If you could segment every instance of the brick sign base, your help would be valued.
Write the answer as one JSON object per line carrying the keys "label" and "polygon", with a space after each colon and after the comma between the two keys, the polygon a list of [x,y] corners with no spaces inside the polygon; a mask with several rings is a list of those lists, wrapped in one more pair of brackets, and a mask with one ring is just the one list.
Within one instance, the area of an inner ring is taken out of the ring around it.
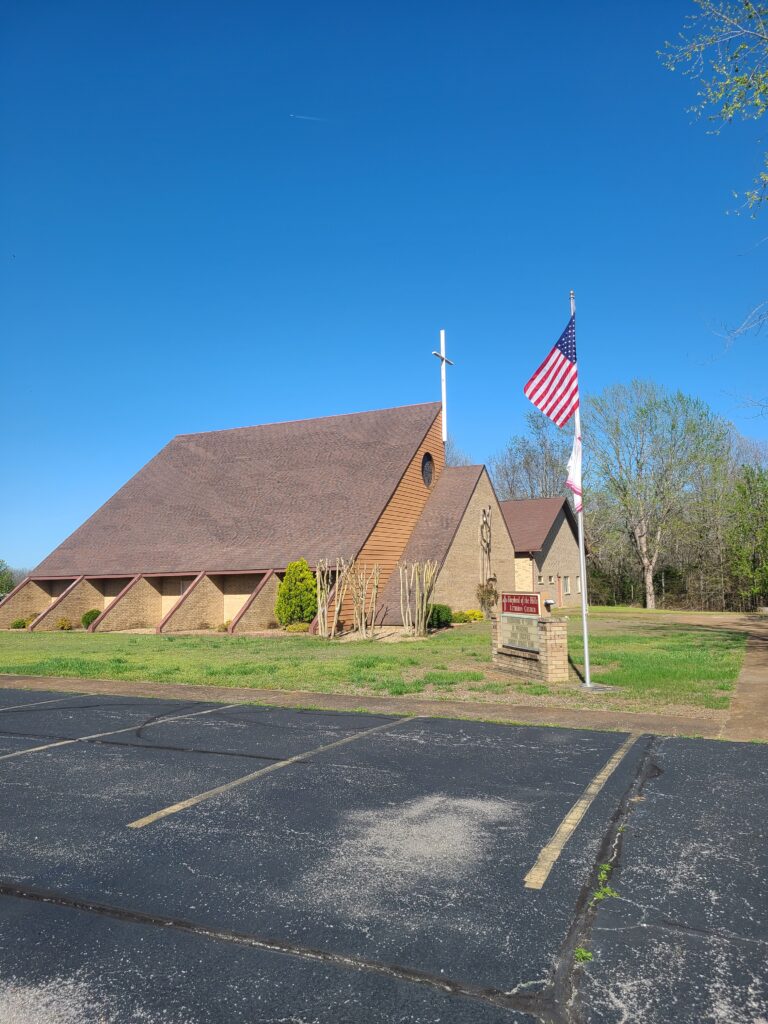
{"label": "brick sign base", "polygon": [[550,683],[566,682],[569,677],[567,647],[567,624],[563,620],[530,616],[525,614],[503,614],[492,617],[492,658],[494,666],[520,679]]}

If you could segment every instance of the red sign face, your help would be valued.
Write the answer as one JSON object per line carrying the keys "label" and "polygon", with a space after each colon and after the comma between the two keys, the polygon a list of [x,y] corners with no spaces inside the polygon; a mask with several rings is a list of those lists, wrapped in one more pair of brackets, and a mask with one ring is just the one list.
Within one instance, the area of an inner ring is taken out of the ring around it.
{"label": "red sign face", "polygon": [[502,613],[507,613],[539,616],[540,612],[539,595],[535,593],[502,593],[501,597],[502,607]]}

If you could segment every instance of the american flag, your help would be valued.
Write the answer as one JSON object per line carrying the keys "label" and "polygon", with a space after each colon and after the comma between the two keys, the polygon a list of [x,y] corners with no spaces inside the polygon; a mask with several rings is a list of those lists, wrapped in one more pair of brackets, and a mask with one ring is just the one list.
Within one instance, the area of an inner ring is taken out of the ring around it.
{"label": "american flag", "polygon": [[524,393],[537,408],[551,419],[559,427],[563,427],[579,406],[578,377],[576,359],[575,313],[570,319],[558,342],[524,387]]}

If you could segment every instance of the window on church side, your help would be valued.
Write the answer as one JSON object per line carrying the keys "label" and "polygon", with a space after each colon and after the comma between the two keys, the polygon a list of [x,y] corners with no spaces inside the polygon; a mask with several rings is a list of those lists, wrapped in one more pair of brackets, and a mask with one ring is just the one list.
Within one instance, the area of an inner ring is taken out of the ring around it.
{"label": "window on church side", "polygon": [[431,487],[434,477],[434,461],[432,455],[429,453],[425,453],[422,460],[422,478],[426,487]]}

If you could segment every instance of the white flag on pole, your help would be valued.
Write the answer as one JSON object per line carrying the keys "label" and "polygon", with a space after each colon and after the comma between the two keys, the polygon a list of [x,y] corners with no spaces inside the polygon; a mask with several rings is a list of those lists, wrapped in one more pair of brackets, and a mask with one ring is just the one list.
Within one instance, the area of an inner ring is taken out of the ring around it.
{"label": "white flag on pole", "polygon": [[581,435],[575,434],[572,452],[568,464],[568,474],[566,485],[574,494],[574,499],[575,509],[577,513],[582,512],[582,450]]}

